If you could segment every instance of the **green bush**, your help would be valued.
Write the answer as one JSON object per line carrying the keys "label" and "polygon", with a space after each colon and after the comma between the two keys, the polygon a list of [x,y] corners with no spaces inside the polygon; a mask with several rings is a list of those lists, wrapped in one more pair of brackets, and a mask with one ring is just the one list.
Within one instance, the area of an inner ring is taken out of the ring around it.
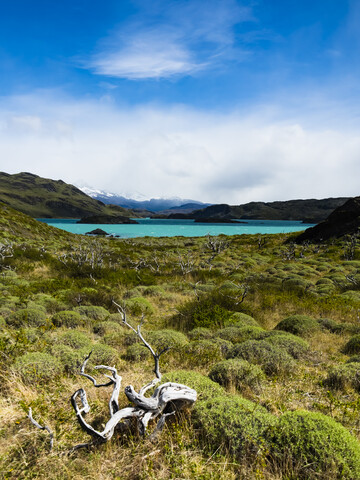
{"label": "green bush", "polygon": [[58,312],[65,309],[66,307],[64,303],[60,302],[56,299],[50,295],[41,293],[39,293],[33,297],[34,302],[39,305],[43,306],[46,310],[50,314]]}
{"label": "green bush", "polygon": [[224,328],[217,331],[215,335],[225,340],[231,341],[233,343],[240,343],[248,340],[255,339],[259,339],[263,337],[264,331],[261,327],[252,326],[242,327],[233,326],[229,326]]}
{"label": "green bush", "polygon": [[259,325],[257,321],[252,317],[251,316],[241,312],[234,312],[224,323],[224,327],[231,326],[239,326],[237,327],[253,326],[258,327]]}
{"label": "green bush", "polygon": [[344,346],[342,350],[343,353],[352,355],[353,354],[359,354],[360,352],[360,334],[358,334],[349,339],[349,340]]}
{"label": "green bush", "polygon": [[232,347],[231,343],[225,340],[219,339],[203,339],[205,340],[192,341],[184,346],[182,349],[183,357],[189,364],[199,366],[207,366],[218,362],[223,359],[228,350]]}
{"label": "green bush", "polygon": [[153,285],[155,286],[150,286],[144,289],[143,294],[147,296],[161,297],[165,295],[165,291],[162,287],[158,285]]}
{"label": "green bush", "polygon": [[208,377],[226,388],[234,388],[240,391],[242,391],[248,387],[256,391],[258,391],[261,384],[265,379],[264,373],[259,366],[251,364],[245,360],[235,358],[226,360],[225,360],[216,364],[211,370]]}
{"label": "green bush", "polygon": [[254,455],[259,454],[264,445],[266,436],[268,431],[275,423],[275,418],[271,415],[262,407],[250,401],[237,396],[226,396],[222,395],[210,399],[196,402],[192,411],[193,424],[196,429],[205,448],[212,452],[222,448],[238,460]]}
{"label": "green bush", "polygon": [[303,479],[309,480],[334,478],[348,480],[355,480],[360,478],[360,444],[356,438],[352,436],[348,430],[331,418],[319,413],[304,411],[286,412],[278,421],[272,431],[270,458],[278,470],[282,471],[284,478]]}
{"label": "green bush", "polygon": [[103,336],[110,333],[113,334],[125,331],[123,327],[117,323],[113,321],[105,321],[97,324],[93,327],[93,329],[94,333]]}
{"label": "green bush", "polygon": [[214,294],[214,297],[208,297],[204,298],[199,301],[194,300],[186,303],[179,308],[179,315],[177,315],[177,320],[184,324],[186,328],[191,330],[197,327],[214,328],[222,327],[231,314],[225,307],[217,303],[216,304],[217,298]]}
{"label": "green bush", "polygon": [[85,333],[78,331],[74,330],[70,330],[61,335],[57,340],[57,343],[64,345],[67,345],[75,349],[80,349],[84,347],[90,347],[91,343],[91,341]]}
{"label": "green bush", "polygon": [[118,358],[118,354],[117,350],[110,346],[99,343],[92,345],[90,349],[88,348],[83,348],[82,351],[86,356],[91,350],[92,352],[90,359],[90,363],[94,365],[104,365],[111,366],[115,364]]}
{"label": "green bush", "polygon": [[86,356],[82,350],[74,349],[67,345],[57,344],[52,347],[51,352],[54,357],[58,359],[66,373],[73,374],[78,373],[83,362]]}
{"label": "green bush", "polygon": [[223,395],[223,396],[227,394],[222,387],[207,377],[199,373],[192,371],[181,370],[168,373],[164,374],[162,378],[162,382],[173,382],[183,384],[197,391],[197,402],[202,401]]}
{"label": "green bush", "polygon": [[36,352],[30,352],[32,353],[27,353],[17,358],[13,366],[14,372],[20,375],[25,383],[30,384],[34,382],[43,382],[48,381],[59,375],[63,369],[59,360],[48,353]]}
{"label": "green bush", "polygon": [[354,356],[353,356],[346,361],[346,363],[356,363],[360,362],[360,355],[356,355]]}
{"label": "green bush", "polygon": [[292,315],[279,322],[275,328],[277,330],[282,330],[295,335],[302,336],[306,337],[312,334],[320,328],[318,322],[310,317],[303,315]]}
{"label": "green bush", "polygon": [[0,315],[0,328],[2,329],[6,326],[6,322],[3,316]]}
{"label": "green bush", "polygon": [[358,392],[360,392],[360,364],[357,360],[349,363],[338,365],[329,371],[328,375],[324,383],[332,389],[337,390],[341,390],[343,391],[350,387],[351,387]]}
{"label": "green bush", "polygon": [[85,323],[81,315],[76,311],[66,311],[66,310],[54,314],[52,318],[52,323],[57,327],[78,328],[76,327],[81,326]]}
{"label": "green bush", "polygon": [[323,318],[322,318],[318,320],[320,327],[331,332],[331,333],[340,334],[346,333],[355,334],[359,334],[360,332],[360,325],[355,324],[347,322],[343,322],[339,323],[331,319]]}
{"label": "green bush", "polygon": [[125,359],[130,361],[137,362],[150,358],[151,353],[150,352],[142,343],[136,343],[129,346],[128,347],[124,356]]}
{"label": "green bush", "polygon": [[126,309],[130,314],[136,316],[140,316],[143,314],[148,317],[152,316],[154,313],[154,308],[150,302],[146,298],[139,296],[141,297],[133,297],[125,301]]}
{"label": "green bush", "polygon": [[198,327],[188,332],[188,336],[191,340],[195,341],[198,340],[211,339],[214,335],[214,331],[208,328],[202,327]]}
{"label": "green bush", "polygon": [[260,365],[267,375],[276,375],[288,373],[294,369],[295,365],[293,358],[284,350],[276,346],[269,343],[265,340],[258,341],[250,340],[243,343],[235,345],[228,353],[227,358],[241,358],[251,363]]}
{"label": "green bush", "polygon": [[284,332],[278,331],[280,332],[272,332],[276,335],[271,335],[264,339],[269,343],[284,350],[294,358],[296,359],[305,357],[309,352],[310,347],[307,341],[292,334]]}
{"label": "green bush", "polygon": [[108,318],[110,314],[106,309],[100,306],[95,306],[92,305],[88,306],[80,306],[75,308],[74,310],[78,312],[81,316],[91,319],[91,320],[102,321]]}
{"label": "green bush", "polygon": [[188,340],[186,336],[182,333],[174,330],[168,329],[153,331],[149,331],[144,337],[149,343],[155,351],[159,352],[166,348],[170,348],[174,350],[179,350],[179,348],[187,344]]}
{"label": "green bush", "polygon": [[35,326],[41,326],[46,324],[46,314],[41,310],[30,308],[24,308],[12,313],[7,319],[7,323],[12,326],[18,328],[22,327]]}

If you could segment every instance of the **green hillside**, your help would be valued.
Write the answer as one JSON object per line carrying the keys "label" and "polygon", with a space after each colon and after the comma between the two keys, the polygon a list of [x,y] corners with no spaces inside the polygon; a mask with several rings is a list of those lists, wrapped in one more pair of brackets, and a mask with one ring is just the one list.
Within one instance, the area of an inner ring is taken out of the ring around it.
{"label": "green hillside", "polygon": [[169,216],[168,218],[192,218],[199,221],[203,219],[207,220],[214,219],[212,221],[237,218],[253,220],[285,220],[302,221],[310,223],[317,223],[327,218],[333,210],[345,203],[348,198],[341,197],[339,198],[331,198],[318,200],[314,199],[281,201],[269,202],[251,202],[246,204],[231,206],[227,204],[219,204],[213,205],[186,215],[178,213]]}
{"label": "green hillside", "polygon": [[118,206],[110,205],[106,205],[101,202],[90,197],[74,186],[66,183],[61,180],[54,180],[43,178],[33,174],[25,172],[11,175],[0,171],[0,201],[26,214],[36,218],[79,218],[90,215],[101,214],[131,216],[136,216],[133,212]]}

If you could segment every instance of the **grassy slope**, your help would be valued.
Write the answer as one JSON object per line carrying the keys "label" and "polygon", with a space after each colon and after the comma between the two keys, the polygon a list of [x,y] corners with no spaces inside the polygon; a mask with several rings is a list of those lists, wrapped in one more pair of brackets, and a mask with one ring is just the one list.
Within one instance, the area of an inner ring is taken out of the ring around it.
{"label": "grassy slope", "polygon": [[93,199],[77,188],[60,180],[58,181],[43,178],[29,173],[22,173],[11,175],[0,172],[0,200],[14,208],[35,218],[47,217],[62,218],[78,218],[92,214],[108,214],[129,216],[133,216],[133,212],[118,206],[103,205],[103,203]]}
{"label": "grassy slope", "polygon": [[[27,381],[34,369],[25,370],[18,361],[28,352],[48,352],[56,359],[68,333],[83,333],[88,343],[85,350],[102,344],[123,377],[123,386],[131,384],[138,388],[153,377],[150,358],[127,360],[126,356],[132,336],[120,325],[98,326],[103,319],[119,322],[110,300],[125,301],[132,321],[136,325],[142,310],[146,313],[145,331],[172,328],[188,334],[193,326],[209,326],[211,335],[218,335],[219,329],[233,312],[242,312],[252,316],[264,330],[272,329],[279,321],[292,314],[302,314],[315,318],[329,318],[345,328],[341,334],[318,328],[306,338],[310,345],[310,355],[295,361],[295,370],[263,379],[260,389],[245,388],[239,393],[230,385],[231,395],[244,397],[264,406],[276,418],[286,411],[300,409],[324,413],[341,423],[355,435],[360,436],[360,394],[349,385],[335,391],[322,384],[330,369],[348,360],[341,349],[357,327],[360,308],[360,259],[358,246],[353,260],[346,260],[346,245],[342,243],[305,247],[284,245],[285,235],[221,237],[224,249],[213,258],[211,247],[205,238],[151,238],[127,240],[95,239],[72,235],[41,224],[7,207],[1,207],[1,241],[14,243],[14,255],[2,261],[0,275],[2,330],[0,337],[1,388],[0,395],[0,469],[6,478],[33,478],[62,479],[66,478],[131,479],[215,479],[260,478],[271,480],[301,477],[289,462],[275,469],[265,448],[260,456],[247,461],[234,459],[220,443],[217,448],[206,444],[206,431],[194,430],[190,419],[168,426],[157,445],[135,437],[114,439],[107,445],[91,451],[80,451],[71,456],[63,455],[71,446],[88,439],[78,426],[68,398],[78,388],[85,386],[93,411],[89,416],[99,428],[108,419],[107,404],[110,392],[93,388],[76,374],[76,363],[84,354],[80,348],[66,349],[71,368],[45,380],[40,372],[31,382]],[[198,343],[174,348],[160,359],[163,373],[185,368],[207,375],[222,355],[218,349],[211,354]],[[103,307],[108,313],[88,311],[75,328],[55,323],[56,313],[65,310],[76,310],[79,305]],[[14,326],[14,315],[25,308],[45,311],[46,321],[40,325],[32,325]],[[29,405],[33,410],[34,417],[51,426],[56,435],[55,452],[49,456],[46,435],[32,426],[26,416]],[[241,304],[237,295],[243,284],[249,285],[249,292]],[[338,478],[328,471],[321,471],[315,478],[327,479]],[[305,478],[311,478],[311,466],[306,466]],[[128,404],[122,394],[121,406]],[[184,263],[190,272],[184,273]]]}

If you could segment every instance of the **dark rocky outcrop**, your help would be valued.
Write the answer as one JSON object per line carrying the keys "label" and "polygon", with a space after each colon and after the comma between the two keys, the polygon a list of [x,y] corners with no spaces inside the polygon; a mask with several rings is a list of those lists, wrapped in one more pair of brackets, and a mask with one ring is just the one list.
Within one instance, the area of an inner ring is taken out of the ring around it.
{"label": "dark rocky outcrop", "polygon": [[360,197],[355,197],[348,200],[343,206],[339,207],[332,212],[326,220],[313,227],[306,230],[295,239],[296,243],[300,243],[304,241],[320,242],[332,238],[338,238],[347,235],[358,233],[360,226]]}
{"label": "dark rocky outcrop", "polygon": [[139,224],[136,221],[124,216],[119,215],[115,216],[111,215],[91,215],[93,216],[88,216],[83,218],[76,223],[83,224]]}
{"label": "dark rocky outcrop", "polygon": [[86,232],[87,235],[95,235],[104,236],[109,234],[103,230],[98,228],[99,229],[95,229],[89,232]]}

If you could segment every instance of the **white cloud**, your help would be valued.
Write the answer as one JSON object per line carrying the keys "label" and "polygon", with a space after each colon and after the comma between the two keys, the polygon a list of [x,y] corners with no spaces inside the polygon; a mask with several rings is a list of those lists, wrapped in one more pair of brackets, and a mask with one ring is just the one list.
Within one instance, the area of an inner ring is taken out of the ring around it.
{"label": "white cloud", "polygon": [[[138,191],[149,197],[176,196],[218,203],[222,202],[235,204],[250,201],[267,201],[300,198],[317,198],[359,195],[358,180],[360,173],[360,140],[357,123],[344,129],[338,126],[317,125],[305,118],[289,120],[285,112],[275,118],[269,114],[269,109],[259,108],[251,113],[235,112],[224,114],[204,112],[178,106],[166,109],[154,106],[120,109],[113,104],[99,101],[78,101],[55,94],[43,94],[14,98],[0,101],[0,169],[9,173],[29,171],[42,176],[72,182],[81,182],[97,188],[115,192]],[[19,128],[19,121],[8,122],[9,117],[21,120],[20,125],[26,124],[26,128]],[[337,115],[341,126],[341,111]]]}
{"label": "white cloud", "polygon": [[[251,19],[251,11],[247,8],[241,7],[233,0],[210,0],[205,4],[198,0],[170,2],[163,1],[156,3],[144,13],[140,10],[136,18],[122,25],[107,38],[100,41],[97,52],[88,60],[83,62],[83,66],[91,70],[96,74],[111,77],[135,80],[144,79],[161,79],[194,74],[221,62],[232,51],[234,42],[234,26],[239,22]],[[237,59],[243,58],[243,52],[237,52]]]}

